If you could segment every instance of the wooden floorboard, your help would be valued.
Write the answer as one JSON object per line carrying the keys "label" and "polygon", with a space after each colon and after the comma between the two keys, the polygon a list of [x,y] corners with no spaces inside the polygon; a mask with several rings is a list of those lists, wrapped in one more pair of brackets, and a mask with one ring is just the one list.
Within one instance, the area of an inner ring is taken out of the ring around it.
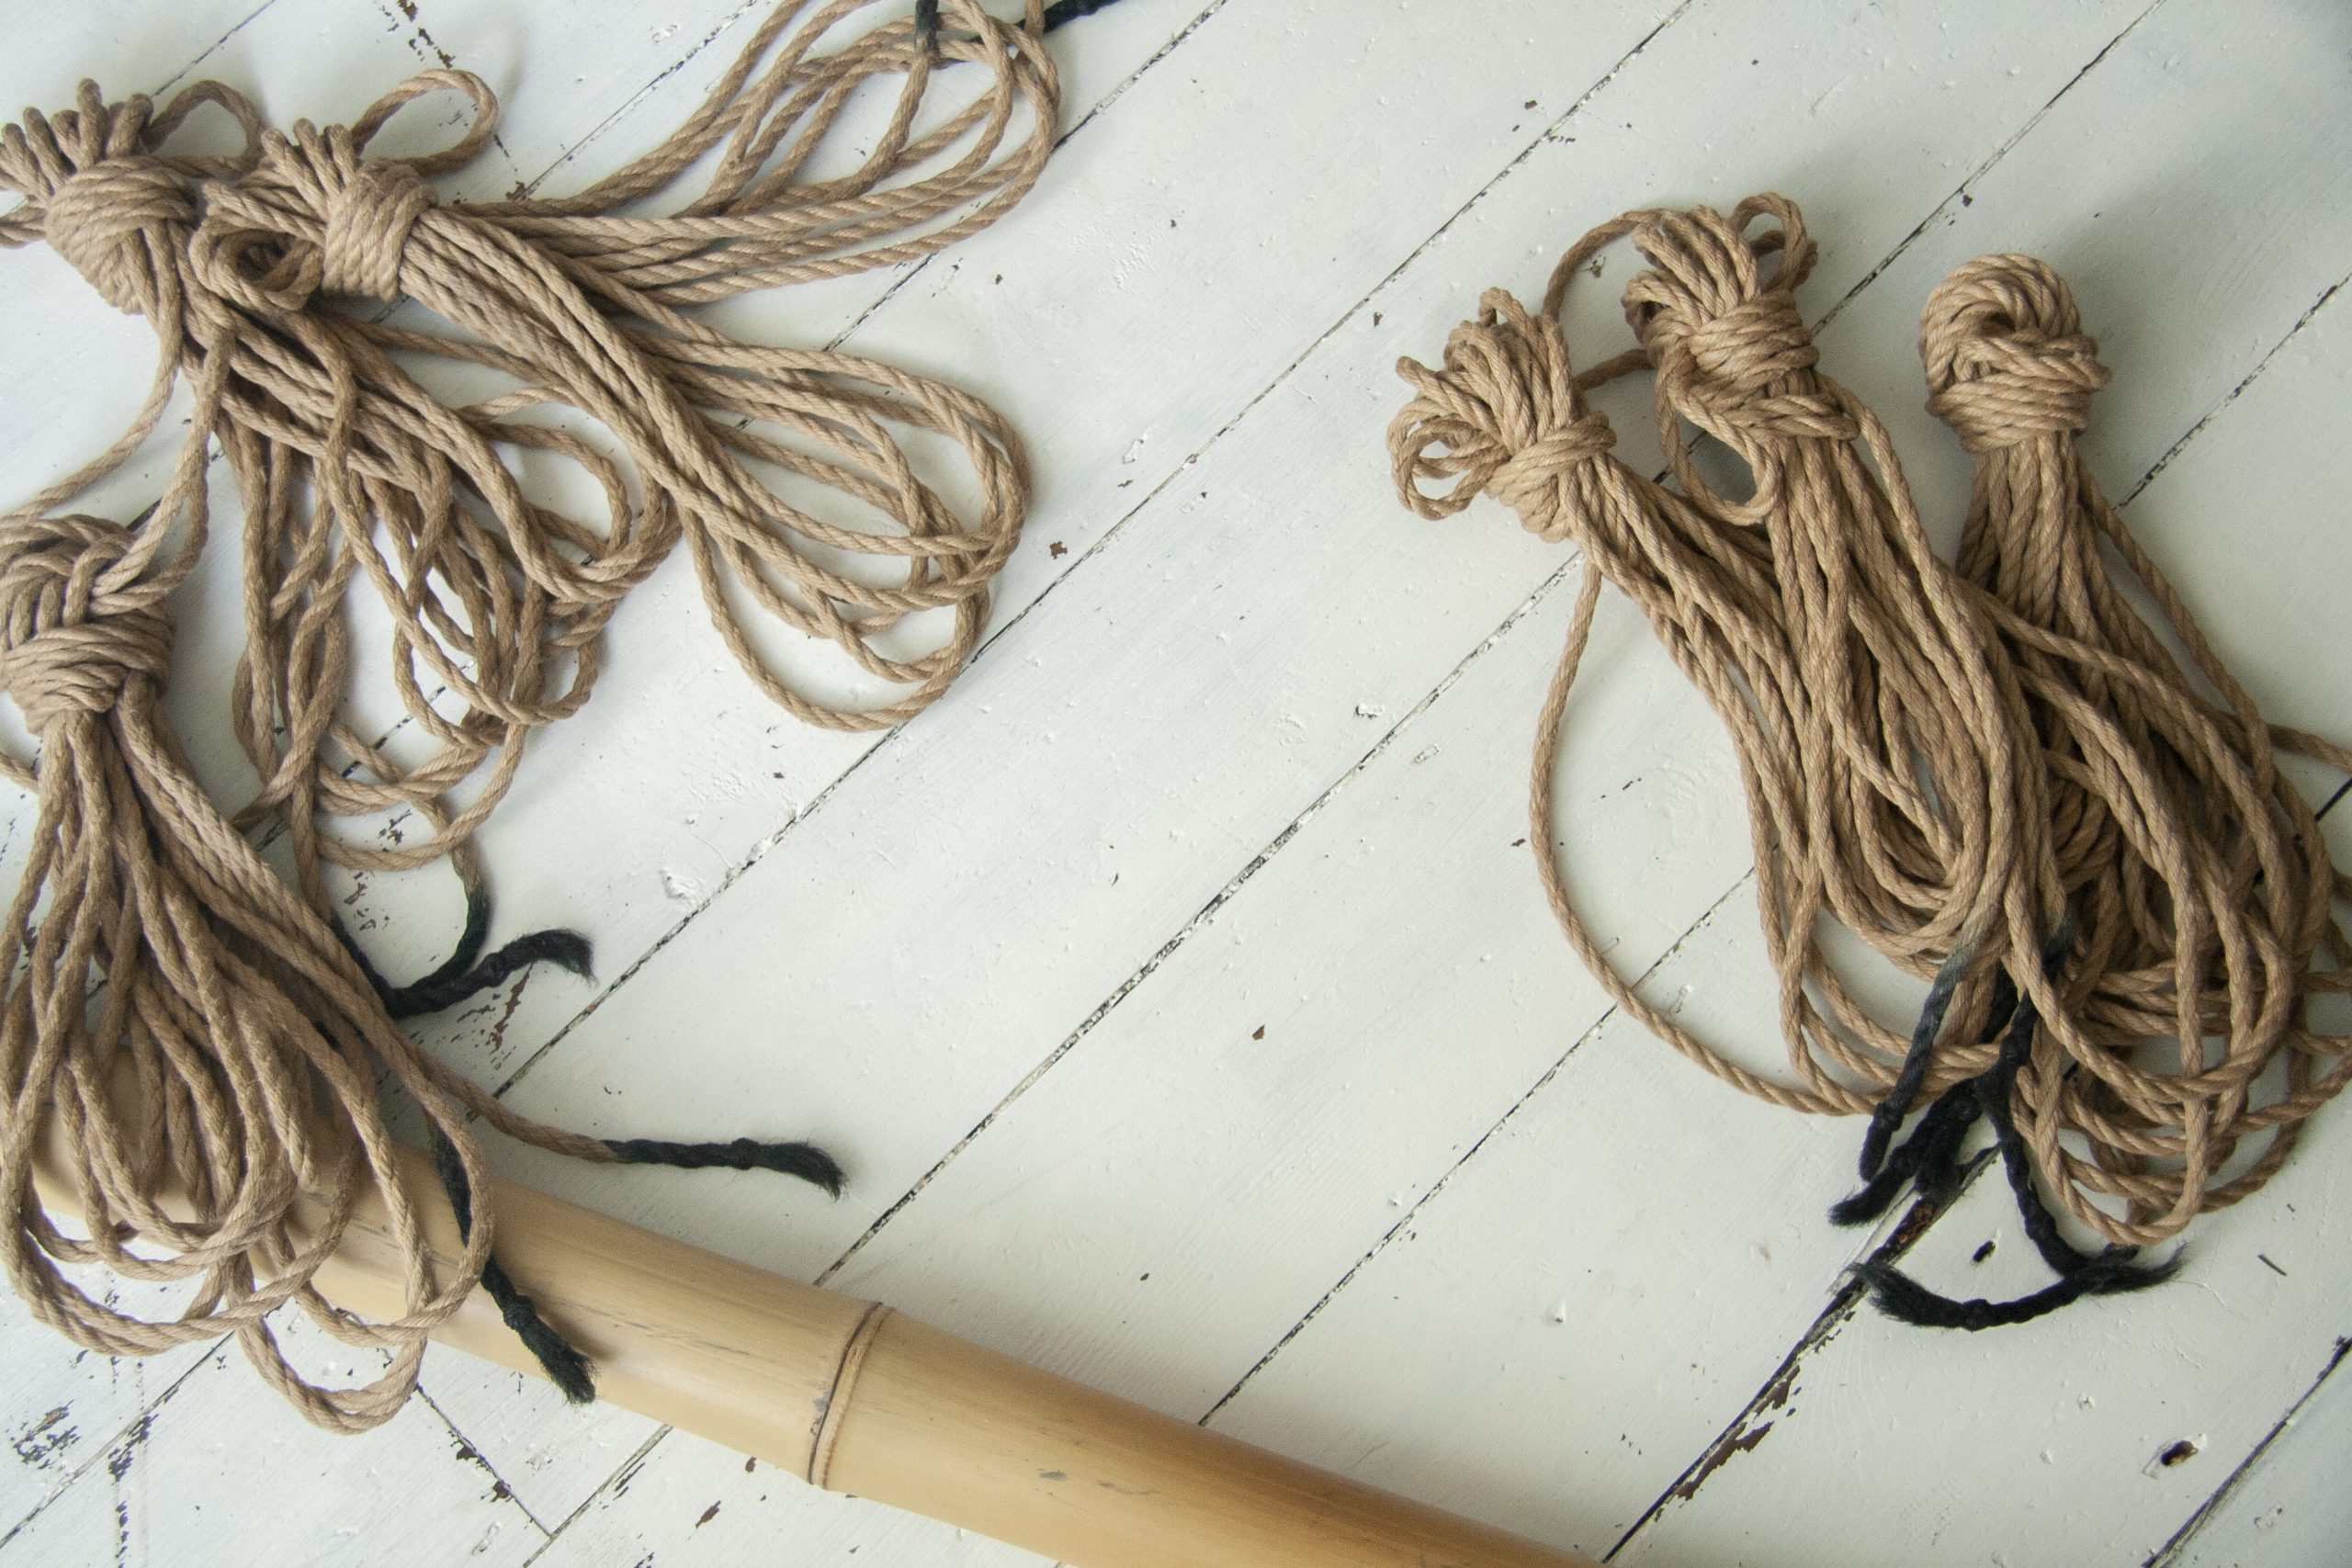
{"label": "wooden floorboard", "polygon": [[[1057,157],[1014,218],[922,265],[729,302],[724,324],[752,338],[841,344],[965,386],[1005,412],[1032,448],[1039,497],[977,664],[937,708],[887,736],[815,735],[767,707],[708,632],[691,574],[673,560],[622,611],[590,709],[538,739],[484,844],[503,934],[566,922],[595,939],[597,980],[538,974],[424,1027],[429,1044],[527,1112],[601,1133],[818,1134],[851,1168],[838,1204],[759,1177],[586,1168],[494,1145],[505,1172],[699,1244],[854,1291],[1136,1399],[1541,1538],[1645,1564],[2043,1562],[2316,1568],[2340,1552],[2346,1192],[2333,1116],[2255,1201],[2199,1223],[2178,1284],[1983,1337],[1905,1330],[1850,1301],[1846,1265],[1890,1245],[1926,1277],[1997,1294],[2035,1281],[1997,1182],[1979,1182],[1948,1215],[1849,1235],[1821,1219],[1849,1179],[1855,1129],[1750,1102],[1670,1057],[1583,975],[1554,930],[1525,857],[1525,746],[1566,617],[1571,560],[1488,502],[1434,525],[1396,505],[1382,446],[1400,354],[1430,359],[1488,284],[1535,294],[1561,246],[1620,208],[1783,191],[1802,202],[1825,254],[1804,294],[1829,368],[1885,416],[1940,538],[1957,532],[1967,460],[1921,406],[1915,319],[1936,278],[1982,250],[2028,249],[2066,273],[2115,372],[2085,450],[2249,688],[2280,721],[2346,735],[2343,412],[2352,371],[2352,106],[2342,12],[2320,1],[1747,6],[1725,0],[1300,6],[1283,0],[1132,0],[1054,35],[1068,103]],[[10,1306],[0,1314],[0,1568],[135,1562],[931,1563],[1009,1568],[1026,1553],[807,1486],[695,1439],[436,1350],[418,1404],[366,1439],[316,1438],[217,1346],[141,1365],[78,1354]],[[764,7],[741,0],[512,4],[105,0],[17,29],[0,96],[61,106],[85,73],[119,91],[220,74],[281,117],[342,118],[406,73],[447,60],[484,73],[507,99],[500,142],[453,190],[572,189],[682,116]],[[1569,716],[1553,843],[1619,968],[1725,1048],[1767,1067],[1779,1052],[1735,769],[1718,722],[1612,593]],[[27,494],[136,407],[153,349],[42,249],[0,258],[0,393],[19,434],[0,455],[0,495]],[[233,573],[211,571],[187,592],[172,714],[224,797],[251,784],[218,716],[234,651]],[[432,874],[345,883],[360,940],[401,972],[447,952],[457,897]],[[1611,252],[1567,314],[1582,358],[1615,352],[1628,254]],[[86,506],[134,511],[168,454],[162,443]],[[856,682],[781,633],[763,651],[828,691]],[[1636,461],[1656,456],[1637,386],[1603,399]],[[29,812],[0,824],[0,868],[22,866]],[[404,744],[380,694],[355,711]]]}

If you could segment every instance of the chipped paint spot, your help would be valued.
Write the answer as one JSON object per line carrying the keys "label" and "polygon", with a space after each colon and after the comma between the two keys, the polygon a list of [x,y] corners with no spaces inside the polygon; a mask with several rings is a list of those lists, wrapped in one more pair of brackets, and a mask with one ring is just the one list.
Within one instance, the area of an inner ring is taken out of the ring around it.
{"label": "chipped paint spot", "polygon": [[135,1462],[139,1450],[150,1437],[153,1423],[153,1411],[143,1415],[129,1428],[119,1445],[108,1456],[107,1467],[113,1479],[119,1483],[126,1477]]}
{"label": "chipped paint spot", "polygon": [[40,1469],[51,1468],[61,1462],[62,1455],[81,1438],[77,1428],[63,1425],[70,1414],[69,1406],[60,1406],[51,1410],[12,1439],[11,1445],[21,1463]]}
{"label": "chipped paint spot", "polygon": [[715,1500],[697,1518],[695,1528],[698,1529],[711,1521],[720,1512],[721,1503]]}
{"label": "chipped paint spot", "polygon": [[1767,1421],[1751,1429],[1728,1437],[1713,1447],[1690,1476],[1672,1489],[1673,1495],[1686,1502],[1693,1497],[1710,1476],[1736,1454],[1752,1452],[1774,1427],[1774,1422]]}

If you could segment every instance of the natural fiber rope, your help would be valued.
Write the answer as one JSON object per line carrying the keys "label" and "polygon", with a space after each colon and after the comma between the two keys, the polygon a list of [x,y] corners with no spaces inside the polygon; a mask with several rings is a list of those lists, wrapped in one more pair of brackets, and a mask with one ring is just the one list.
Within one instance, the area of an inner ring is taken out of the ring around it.
{"label": "natural fiber rope", "polygon": [[[1980,457],[1975,498],[1957,571],[1933,556],[1886,431],[1868,408],[1825,375],[1793,299],[1815,255],[1794,204],[1765,195],[1731,213],[1635,211],[1592,231],[1561,260],[1539,317],[1499,289],[1449,339],[1442,368],[1399,363],[1414,396],[1389,431],[1398,492],[1422,516],[1445,517],[1490,490],[1543,537],[1577,544],[1585,562],[1566,653],[1542,707],[1530,783],[1531,840],[1547,897],[1572,945],[1623,1007],[1692,1060],[1752,1094],[1807,1111],[1874,1112],[1853,1219],[1892,1199],[1891,1177],[1949,1185],[1961,1134],[1981,1111],[1992,1118],[2037,1242],[2065,1279],[2030,1308],[2160,1278],[2122,1250],[2177,1234],[2196,1213],[2243,1198],[2284,1159],[2301,1122],[2352,1077],[2346,1039],[2312,1022],[2313,998],[2352,987],[2352,950],[2329,905],[2352,888],[2331,863],[2308,804],[2275,770],[2275,745],[2352,766],[2352,753],[2267,727],[2082,469],[2074,439],[2105,376],[2054,273],[2021,257],[1989,257],[1961,269],[1935,293],[1922,333],[1935,409]],[[1570,694],[1604,578],[1633,599],[1730,728],[1747,795],[1764,935],[1777,974],[1793,1085],[1741,1067],[1650,1003],[1614,970],[1572,904],[1551,847],[1551,779]],[[1641,348],[1577,376],[1556,320],[1568,282],[1602,245],[1629,235],[1649,264],[1623,296]],[[1821,934],[1825,916],[1935,988],[1908,1032],[1872,1017],[1832,971]],[[1672,486],[1631,470],[1584,391],[1646,366]],[[2187,674],[2127,603],[2098,556],[2104,539],[2147,590],[2196,666]],[[2016,1303],[1955,1303],[1880,1280],[1920,1316],[1978,1326],[2031,1314]],[[1735,500],[1700,474],[1686,423],[1743,459],[1755,491]],[[2039,1185],[2118,1251],[2088,1259],[2061,1240],[2033,1189]],[[1891,1134],[1923,1100],[1937,1102],[1908,1145],[1889,1151]],[[2245,1139],[2263,1140],[2253,1163],[2224,1170]]]}
{"label": "natural fiber rope", "polygon": [[[1053,143],[1058,95],[1038,0],[1016,26],[961,0],[854,30],[874,0],[785,0],[687,122],[652,152],[576,197],[445,206],[430,185],[489,143],[496,99],[466,72],[426,72],[345,127],[266,130],[247,100],[218,84],[109,105],[85,82],[74,109],[0,130],[1,244],[45,241],[111,303],[151,322],[162,347],[149,399],[119,441],[0,520],[0,677],[40,745],[34,766],[0,761],[40,801],[29,863],[0,938],[0,1204],[14,1215],[9,1276],[36,1314],[91,1349],[138,1355],[234,1331],[263,1375],[321,1425],[356,1431],[389,1419],[413,1389],[424,1338],[481,1280],[570,1393],[586,1392],[585,1367],[494,1267],[490,1217],[469,1213],[485,1171],[469,1120],[579,1157],[773,1168],[837,1186],[839,1169],[805,1144],[610,1142],[531,1123],[419,1048],[393,1023],[540,956],[585,966],[578,938],[542,932],[471,970],[486,919],[469,840],[512,784],[525,737],[585,702],[607,618],[683,537],[721,637],[763,690],[804,721],[844,730],[891,726],[935,700],[978,644],[988,587],[1016,542],[1028,489],[1020,444],[994,412],[956,389],[845,353],[741,344],[688,311],[736,291],[903,264],[992,223],[1035,184]],[[233,818],[208,803],[161,711],[172,634],[167,599],[193,570],[209,532],[208,463],[217,446],[243,501],[245,632],[232,714],[262,786]],[[413,987],[385,987],[332,920],[323,867],[399,870],[451,856],[469,890],[469,929],[452,963]],[[729,594],[735,591],[905,692],[876,707],[843,708],[805,694],[762,664]],[[365,1323],[311,1287],[368,1188],[380,1194],[404,1259],[405,1313]],[[363,579],[391,621],[393,679],[424,756],[398,761],[344,717],[354,670],[345,600]],[[423,1108],[467,1247],[454,1270],[429,1258],[377,1097],[382,1074]],[[137,450],[184,384],[194,413],[158,505],[130,526],[63,510]],[[355,1389],[312,1385],[279,1352],[267,1315],[290,1301],[343,1340],[390,1353],[385,1375]],[[369,142],[403,104],[446,88],[472,100],[472,125],[452,148],[421,158],[370,157]],[[177,1317],[142,1321],[95,1300],[62,1275],[61,1260],[191,1287]],[[602,491],[607,515],[578,520],[525,495],[508,451],[569,459]],[[889,123],[848,174],[808,174],[859,90],[895,78]],[[87,1239],[61,1233],[31,1193],[34,1145],[48,1123],[70,1151]],[[944,435],[974,470],[968,519],[918,477],[892,427]],[[427,355],[502,373],[512,389],[465,407],[445,406],[410,373]],[[209,159],[164,150],[201,104],[221,107],[245,133],[240,153]],[[409,810],[433,830],[389,850],[330,835],[321,818]],[[771,490],[763,468],[831,488],[890,529],[824,520]],[[322,294],[417,302],[444,326],[392,326],[322,305]],[[242,829],[283,824],[297,874],[282,882]],[[941,609],[950,625],[929,652],[898,652],[907,618]],[[933,78],[957,65],[968,100],[924,119]],[[903,563],[897,582],[868,583],[831,563],[863,557]],[[673,192],[693,173],[700,189],[658,217],[618,209]],[[528,417],[567,409],[601,427],[596,440]],[[296,1242],[296,1205],[309,1200],[326,1222]]]}

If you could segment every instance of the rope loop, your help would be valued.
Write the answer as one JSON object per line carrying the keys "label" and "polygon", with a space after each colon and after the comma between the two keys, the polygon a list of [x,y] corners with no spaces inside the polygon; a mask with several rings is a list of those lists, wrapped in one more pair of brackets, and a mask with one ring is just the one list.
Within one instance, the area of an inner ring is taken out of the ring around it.
{"label": "rope loop", "polygon": [[[2107,377],[2063,278],[2038,260],[1994,254],[1960,266],[1927,301],[1919,339],[1932,407],[1978,459],[1957,561],[1937,557],[1884,425],[1826,373],[1793,296],[1816,254],[1793,202],[1767,194],[1732,210],[1633,211],[1593,228],[1555,268],[1540,321],[1493,292],[1449,341],[1442,370],[1400,363],[1413,396],[1389,431],[1400,494],[1422,516],[1446,516],[1489,490],[1544,537],[1574,540],[1587,558],[1566,649],[1540,714],[1529,780],[1529,837],[1547,898],[1570,944],[1623,1009],[1702,1067],[1750,1093],[1804,1111],[1871,1114],[1858,1191],[1832,1213],[1843,1224],[1877,1215],[1908,1185],[1937,1203],[1956,1193],[1970,1127],[1989,1124],[2028,1233],[2060,1281],[2015,1303],[1948,1302],[1888,1269],[1868,1271],[1884,1308],[1917,1322],[1982,1328],[2165,1279],[2175,1261],[2134,1262],[2133,1250],[2177,1235],[2198,1213],[2241,1201],[2282,1164],[2304,1120],[2352,1081],[2352,1039],[2322,1003],[2352,992],[2352,939],[2336,909],[2352,892],[2306,799],[2277,764],[2291,750],[2352,772],[2352,750],[2267,724],[2085,468],[2075,440]],[[1731,732],[1754,833],[1756,897],[1780,996],[1789,1074],[1770,1077],[1732,1060],[1634,989],[1577,913],[1554,853],[1553,773],[1571,691],[1604,581],[1631,598]],[[1572,276],[1605,244],[1628,236],[1648,263],[1623,294],[1640,348],[1574,378],[1555,316]],[[1647,362],[1672,484],[1638,475],[1583,434],[1575,391]],[[1915,1022],[1882,1019],[1844,979],[1824,929],[1834,922],[1928,988]],[[1726,498],[1698,469],[1685,420],[1729,446],[1756,475],[1752,497]],[[2060,1213],[2110,1245],[2086,1254],[2061,1235]]]}
{"label": "rope loop", "polygon": [[[588,1365],[492,1257],[481,1126],[576,1158],[770,1169],[839,1192],[840,1168],[802,1142],[606,1139],[531,1122],[436,1058],[397,1026],[545,963],[586,974],[591,947],[577,932],[536,931],[492,950],[472,837],[513,784],[527,738],[583,705],[603,667],[603,632],[624,597],[684,545],[719,641],[788,714],[836,730],[894,727],[941,696],[979,646],[989,589],[1017,544],[1031,490],[1022,446],[1002,416],[962,389],[846,352],[738,341],[695,308],[751,289],[910,265],[1001,218],[1039,179],[1057,135],[1058,80],[1042,34],[1092,4],[1000,20],[978,0],[925,7],[946,24],[919,48],[904,0],[778,0],[696,108],[662,141],[582,192],[442,206],[430,185],[489,146],[499,104],[481,79],[454,69],[409,77],[345,126],[266,129],[250,102],[217,83],[109,106],[85,83],[72,109],[0,128],[0,246],[46,241],[110,303],[147,318],[160,350],[146,404],[108,448],[0,517],[0,680],[41,740],[38,773],[0,756],[0,773],[38,792],[25,873],[0,928],[0,1205],[16,1227],[0,1258],[31,1311],[91,1349],[137,1355],[233,1331],[263,1377],[316,1423],[348,1432],[390,1420],[414,1389],[424,1335],[481,1288],[569,1395],[588,1395]],[[240,496],[244,637],[227,716],[260,781],[242,811],[215,807],[163,713],[171,591],[195,569],[220,481]],[[327,869],[385,873],[447,863],[467,895],[467,922],[447,961],[409,985],[388,984],[338,923]],[[400,1310],[370,1323],[329,1302],[312,1284],[366,1190],[381,1201],[402,1277]],[[179,393],[193,409],[160,500],[130,528],[72,509],[148,442]],[[422,1111],[464,1253],[450,1260],[428,1247],[382,1112],[387,1088]],[[343,1340],[392,1353],[383,1375],[353,1389],[314,1384],[288,1362],[266,1319],[289,1303]],[[415,156],[370,151],[403,107],[448,90],[473,106],[454,142]],[[174,1316],[145,1321],[83,1293],[63,1264],[193,1285]],[[354,712],[355,627],[387,625],[397,743],[374,708]],[[32,1151],[46,1126],[61,1138],[85,1224],[69,1235],[32,1195]],[[811,637],[842,668],[780,671],[745,620],[762,614]],[[244,131],[232,155],[174,154],[165,141],[207,105]],[[431,390],[430,362],[487,388],[459,405]],[[409,824],[404,837],[329,829],[354,816]],[[292,876],[280,876],[248,834],[275,829]],[[524,473],[569,468],[560,505]]]}
{"label": "rope loop", "polygon": [[[1528,530],[1554,542],[1566,538],[1578,513],[1567,501],[1579,474],[1599,462],[1615,444],[1615,431],[1586,404],[1557,323],[1532,315],[1508,290],[1492,289],[1481,298],[1481,315],[1454,328],[1447,342],[1442,368],[1433,371],[1408,358],[1397,368],[1417,394],[1392,423],[1388,435],[1399,496],[1422,515],[1434,519],[1459,513],[1479,494],[1490,491],[1518,512]],[[1456,479],[1442,492],[1430,493],[1423,479]]]}
{"label": "rope loop", "polygon": [[1754,465],[1771,445],[1798,439],[1841,443],[1855,440],[1860,428],[1841,401],[1807,375],[1820,357],[1794,299],[1792,266],[1767,279],[1757,250],[1739,227],[1707,208],[1686,213],[1659,213],[1634,232],[1634,243],[1652,265],[1625,291],[1626,315],[1657,372],[1658,404],[1722,441]]}

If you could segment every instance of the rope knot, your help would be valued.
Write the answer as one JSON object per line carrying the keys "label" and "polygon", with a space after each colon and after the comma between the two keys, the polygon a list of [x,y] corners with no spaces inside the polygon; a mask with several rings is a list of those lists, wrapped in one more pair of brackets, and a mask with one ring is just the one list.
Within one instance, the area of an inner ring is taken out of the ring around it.
{"label": "rope knot", "polygon": [[1858,426],[1838,399],[1810,382],[1792,379],[1814,368],[1820,355],[1791,292],[1772,288],[1710,313],[1686,309],[1647,309],[1637,313],[1636,325],[1656,370],[1660,400],[1702,428],[1742,451],[1760,443],[1808,437],[1840,442],[1854,439]]}
{"label": "rope knot", "polygon": [[1604,419],[1588,412],[1564,427],[1541,435],[1509,457],[1494,472],[1488,486],[1493,494],[1518,513],[1528,529],[1549,542],[1563,542],[1568,536],[1573,516],[1563,504],[1581,466],[1600,458],[1616,444],[1614,431]]}
{"label": "rope knot", "polygon": [[250,310],[266,314],[299,313],[319,291],[396,301],[406,247],[421,218],[438,202],[415,161],[363,157],[364,141],[348,128],[321,130],[303,120],[288,132],[265,131],[257,165],[244,176],[209,187],[205,219],[188,246],[193,271],[205,287]]}
{"label": "rope knot", "polygon": [[[1814,251],[1792,204],[1768,196],[1745,201],[1728,219],[1709,208],[1647,213],[1631,234],[1650,266],[1627,285],[1623,299],[1627,318],[1656,372],[1659,402],[1750,458],[1766,443],[1799,438],[1847,441],[1858,435],[1858,424],[1840,400],[1810,374],[1820,357],[1793,295],[1813,265]],[[1777,226],[1751,239],[1746,230],[1758,215],[1775,218]],[[1765,258],[1781,252],[1778,272],[1768,275]]]}
{"label": "rope knot", "polygon": [[[469,72],[447,70],[420,73],[382,96],[351,124],[321,130],[306,119],[286,132],[254,130],[255,152],[231,180],[209,188],[206,218],[188,245],[191,265],[200,282],[236,304],[265,314],[298,313],[318,290],[396,301],[404,252],[417,223],[438,201],[424,177],[462,167],[491,141],[496,120],[496,100],[487,85]],[[406,103],[444,89],[461,92],[474,106],[469,126],[455,143],[435,152],[401,158],[366,158],[367,145]]]}
{"label": "rope knot", "polygon": [[1921,353],[1930,388],[1928,410],[1955,431],[1967,449],[1979,455],[2087,428],[2090,397],[2111,378],[2097,356],[2097,343],[2080,330],[2079,314],[2066,283],[2043,262],[2015,254],[1980,257],[1953,271],[1930,295],[1921,318]]}
{"label": "rope knot", "polygon": [[74,514],[32,518],[0,526],[0,685],[16,702],[37,736],[72,714],[105,714],[134,680],[144,679],[160,687],[167,673],[173,625],[160,589],[122,570],[138,538],[131,529],[115,522]]}
{"label": "rope knot", "polygon": [[416,170],[405,164],[379,160],[356,161],[340,185],[331,185],[324,205],[324,230],[320,250],[322,288],[328,292],[391,300],[400,297],[399,274],[405,244],[419,218],[436,204],[437,197]]}
{"label": "rope knot", "polygon": [[1819,355],[1791,293],[1775,288],[1742,300],[1718,314],[1690,322],[1676,341],[1696,375],[1726,392],[1751,398],[1763,395],[1776,381],[1818,364]]}
{"label": "rope knot", "polygon": [[[260,127],[257,113],[244,97],[216,83],[199,83],[184,89],[161,111],[142,94],[109,105],[94,81],[78,87],[74,107],[49,115],[28,109],[19,124],[0,126],[0,191],[20,195],[23,203],[0,215],[0,245],[14,246],[43,239],[109,302],[126,312],[153,317],[173,297],[164,276],[178,266],[188,231],[196,226],[198,181],[237,174],[249,165]],[[158,151],[195,109],[217,105],[246,133],[244,149],[228,155],[166,155]]]}
{"label": "rope knot", "polygon": [[[187,232],[197,221],[192,184],[183,174],[155,157],[135,153],[107,159],[65,177],[46,198],[43,229],[48,243],[110,304],[128,314],[147,315],[158,294],[157,265],[169,264],[178,246],[170,231]],[[149,237],[162,230],[160,243]]]}
{"label": "rope knot", "polygon": [[[1400,360],[1396,369],[1416,393],[1388,430],[1392,466],[1400,498],[1419,514],[1434,520],[1457,513],[1485,490],[1512,507],[1531,532],[1555,543],[1568,536],[1575,514],[1570,491],[1615,445],[1614,430],[1584,401],[1557,322],[1532,315],[1508,291],[1494,288],[1481,298],[1481,315],[1456,327],[1447,341],[1442,369],[1433,370],[1411,359]],[[1423,479],[1456,479],[1450,490],[1433,494],[1420,488]]]}

